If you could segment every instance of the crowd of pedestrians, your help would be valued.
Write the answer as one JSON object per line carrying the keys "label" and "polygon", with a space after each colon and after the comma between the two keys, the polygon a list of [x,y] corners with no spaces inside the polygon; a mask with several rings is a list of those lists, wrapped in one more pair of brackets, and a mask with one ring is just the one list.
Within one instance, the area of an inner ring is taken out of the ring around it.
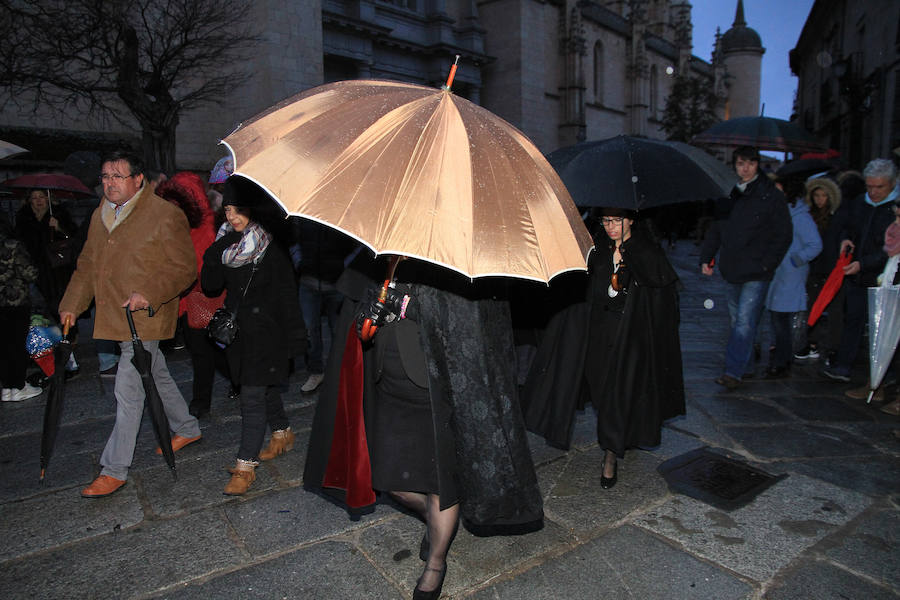
{"label": "crowd of pedestrians", "polygon": [[[176,451],[201,440],[200,421],[214,412],[213,382],[217,371],[228,380],[242,411],[241,439],[223,493],[238,496],[250,491],[258,464],[292,450],[296,438],[282,404],[281,389],[293,369],[306,371],[300,393],[319,392],[304,476],[306,488],[338,497],[352,511],[367,509],[381,492],[412,512],[425,524],[419,557],[425,562],[413,598],[438,598],[447,572],[447,555],[460,522],[479,535],[525,533],[542,527],[542,502],[524,428],[542,435],[552,445],[569,448],[575,411],[590,402],[597,415],[597,439],[605,454],[599,484],[609,490],[618,480],[617,462],[629,448],[658,446],[663,422],[686,411],[679,339],[678,278],[642,214],[612,206],[593,210],[587,222],[595,243],[587,276],[570,274],[557,279],[538,303],[530,338],[536,345],[524,379],[519,377],[511,315],[520,299],[516,287],[497,280],[477,283],[414,259],[394,264],[392,283],[380,290],[386,262],[344,235],[314,221],[284,218],[265,191],[250,180],[234,175],[231,158],[220,159],[207,178],[188,171],[167,175],[149,171],[135,155],[119,151],[102,160],[100,203],[82,228],[45,190],[30,190],[13,226],[0,219],[0,373],[4,401],[23,401],[42,393],[25,379],[31,365],[23,343],[33,311],[74,326],[84,314],[93,314],[92,332],[103,374],[115,376],[116,420],[100,460],[100,475],[80,493],[87,498],[106,497],[126,485],[144,405],[144,393],[124,312],[129,311],[147,350]],[[882,158],[871,161],[861,175],[827,173],[808,179],[784,169],[769,177],[759,169],[759,150],[741,146],[733,154],[738,182],[729,196],[718,201],[698,257],[702,274],[726,279],[731,326],[717,383],[730,391],[754,376],[762,323],[773,333],[764,378],[790,377],[793,363],[824,360],[823,376],[848,383],[868,324],[866,288],[900,283],[900,195],[895,164]],[[177,333],[190,354],[193,376],[192,397],[185,400],[169,373],[161,344]],[[808,326],[806,314],[843,254],[842,283],[825,306],[823,318]],[[900,400],[886,397],[891,373],[875,396],[887,413],[900,414]],[[866,398],[873,381],[847,394]],[[212,327],[231,330],[230,338],[210,334]]]}

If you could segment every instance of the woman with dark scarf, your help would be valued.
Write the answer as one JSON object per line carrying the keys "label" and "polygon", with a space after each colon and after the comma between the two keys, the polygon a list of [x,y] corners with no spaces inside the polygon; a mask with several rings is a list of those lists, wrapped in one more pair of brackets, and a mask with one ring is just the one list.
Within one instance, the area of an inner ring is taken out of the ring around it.
{"label": "woman with dark scarf", "polygon": [[628,448],[659,446],[662,421],[684,413],[684,391],[678,326],[680,318],[676,275],[660,247],[631,211],[615,208],[603,208],[598,210],[603,231],[595,233],[596,249],[590,257],[588,279],[566,281],[567,305],[550,318],[522,392],[522,408],[529,429],[545,437],[550,444],[568,449],[576,408],[588,398],[596,410],[598,443],[605,452],[600,487],[610,489],[617,483],[617,461]]}
{"label": "woman with dark scarf", "polygon": [[[231,176],[226,184],[223,200],[226,219],[218,231],[216,240],[204,254],[201,281],[204,292],[213,296],[226,289],[225,309],[236,314],[239,335],[226,349],[232,379],[242,385],[240,398],[242,421],[241,441],[231,479],[224,489],[225,495],[243,495],[255,479],[255,468],[261,460],[269,460],[292,449],[295,437],[283,407],[279,386],[287,380],[291,358],[306,352],[306,333],[298,307],[297,288],[290,259],[260,222],[257,214],[270,200],[258,186],[238,176]],[[267,425],[273,430],[267,447],[261,452]]]}

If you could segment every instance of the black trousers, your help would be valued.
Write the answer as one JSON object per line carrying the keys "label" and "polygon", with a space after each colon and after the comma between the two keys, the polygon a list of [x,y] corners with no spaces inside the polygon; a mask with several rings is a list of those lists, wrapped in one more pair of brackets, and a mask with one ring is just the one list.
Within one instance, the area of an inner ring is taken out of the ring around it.
{"label": "black trousers", "polygon": [[24,306],[22,307],[0,307],[0,380],[3,388],[14,388],[21,389],[25,384],[25,375],[31,359],[25,349],[25,341],[30,322],[30,307]]}
{"label": "black trousers", "polygon": [[258,460],[258,454],[262,446],[268,424],[273,431],[287,428],[289,424],[282,402],[280,387],[276,385],[264,386],[243,385],[240,400],[242,419],[241,442],[237,457],[239,459],[250,461]]}
{"label": "black trousers", "polygon": [[186,314],[181,317],[184,340],[191,357],[193,372],[193,384],[192,399],[190,403],[192,408],[202,408],[209,409],[211,405],[212,392],[215,373],[217,369],[230,380],[230,372],[224,351],[218,348],[209,340],[205,329],[195,329],[188,326]]}

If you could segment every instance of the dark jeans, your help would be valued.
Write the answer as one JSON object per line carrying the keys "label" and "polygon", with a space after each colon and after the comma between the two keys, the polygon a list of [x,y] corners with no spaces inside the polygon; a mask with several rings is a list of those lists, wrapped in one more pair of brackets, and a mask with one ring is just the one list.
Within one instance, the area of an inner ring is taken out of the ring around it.
{"label": "dark jeans", "polygon": [[856,358],[866,326],[868,317],[867,298],[867,288],[851,283],[844,285],[844,323],[833,369],[837,373],[848,375]]}
{"label": "dark jeans", "polygon": [[770,357],[770,366],[775,367],[789,367],[792,361],[792,317],[794,313],[784,312],[769,311],[771,319],[771,324],[774,336],[775,344],[775,351]]}
{"label": "dark jeans", "polygon": [[332,284],[308,278],[301,278],[299,289],[299,300],[309,340],[309,347],[306,358],[307,370],[311,373],[319,374],[324,373],[324,344],[322,332],[322,320],[323,312],[327,319],[330,331],[333,335],[343,296]]}
{"label": "dark jeans", "polygon": [[739,284],[727,283],[727,298],[731,329],[725,355],[725,374],[740,380],[746,372],[753,350],[753,345],[770,281],[751,281]]}
{"label": "dark jeans", "polygon": [[25,375],[31,359],[25,349],[25,342],[30,322],[31,311],[28,306],[20,307],[0,307],[0,351],[0,382],[2,382],[2,388],[12,388],[21,389],[25,384]]}
{"label": "dark jeans", "polygon": [[279,386],[252,386],[246,384],[242,386],[240,401],[242,418],[241,440],[237,458],[248,461],[256,461],[264,440],[267,423],[273,431],[287,428],[289,424],[282,402]]}
{"label": "dark jeans", "polygon": [[191,357],[193,373],[193,384],[192,397],[190,404],[192,408],[204,408],[208,410],[211,405],[212,391],[216,368],[225,376],[230,379],[230,373],[224,351],[218,348],[209,340],[205,329],[195,329],[188,326],[186,314],[181,317],[184,341]]}

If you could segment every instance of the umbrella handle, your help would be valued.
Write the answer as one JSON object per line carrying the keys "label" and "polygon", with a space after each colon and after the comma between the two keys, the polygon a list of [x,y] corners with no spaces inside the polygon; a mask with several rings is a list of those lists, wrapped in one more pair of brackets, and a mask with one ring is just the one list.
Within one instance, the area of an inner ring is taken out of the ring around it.
{"label": "umbrella handle", "polygon": [[67,316],[63,324],[63,337],[67,339],[69,331],[72,324],[70,318]]}
{"label": "umbrella handle", "polygon": [[[378,297],[377,301],[383,304],[386,300],[388,287],[393,279],[396,268],[400,261],[405,257],[397,255],[391,258],[387,272],[387,277],[384,282]],[[375,326],[370,318],[366,318],[361,325],[359,336],[362,341],[367,342],[373,338],[378,328],[379,327]]]}
{"label": "umbrella handle", "polygon": [[124,308],[129,326],[132,336],[132,340],[135,341],[139,340],[136,330],[131,312],[126,305]]}

